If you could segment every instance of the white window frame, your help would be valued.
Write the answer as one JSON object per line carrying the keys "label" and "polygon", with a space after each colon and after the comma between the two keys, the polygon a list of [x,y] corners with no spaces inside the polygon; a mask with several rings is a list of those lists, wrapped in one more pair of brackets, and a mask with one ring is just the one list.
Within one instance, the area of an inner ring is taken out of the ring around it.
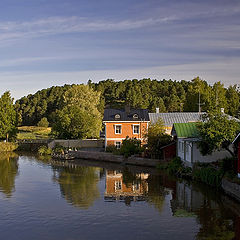
{"label": "white window frame", "polygon": [[[122,134],[122,125],[120,124],[116,124],[114,125],[115,133],[116,134]],[[119,128],[120,126],[120,133],[117,133],[116,131],[118,126]]]}
{"label": "white window frame", "polygon": [[122,181],[118,180],[114,182],[114,185],[115,191],[119,191],[122,190]]}
{"label": "white window frame", "polygon": [[[140,134],[140,124],[134,124],[132,125],[133,133],[133,134],[138,135]],[[135,125],[136,126],[138,126],[138,130],[139,130],[137,134],[134,130]]]}
{"label": "white window frame", "polygon": [[115,141],[115,147],[118,149],[122,148],[121,147],[121,143],[122,145],[121,141]]}

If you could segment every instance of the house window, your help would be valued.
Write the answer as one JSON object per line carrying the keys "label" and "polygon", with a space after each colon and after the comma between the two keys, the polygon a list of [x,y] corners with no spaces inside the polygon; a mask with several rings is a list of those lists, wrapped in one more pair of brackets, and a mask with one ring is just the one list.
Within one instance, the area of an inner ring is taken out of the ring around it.
{"label": "house window", "polygon": [[120,181],[115,181],[115,191],[123,189],[122,188],[122,182]]}
{"label": "house window", "polygon": [[138,114],[134,114],[133,117],[134,119],[138,119]]}
{"label": "house window", "polygon": [[120,125],[115,125],[115,134],[121,134],[122,130],[122,126]]}
{"label": "house window", "polygon": [[138,125],[133,125],[133,134],[139,134],[140,132],[140,126]]}
{"label": "house window", "polygon": [[115,142],[115,147],[118,149],[120,149],[121,145],[121,143],[122,142],[119,141]]}
{"label": "house window", "polygon": [[120,114],[116,114],[115,117],[115,119],[120,119],[121,118]]}

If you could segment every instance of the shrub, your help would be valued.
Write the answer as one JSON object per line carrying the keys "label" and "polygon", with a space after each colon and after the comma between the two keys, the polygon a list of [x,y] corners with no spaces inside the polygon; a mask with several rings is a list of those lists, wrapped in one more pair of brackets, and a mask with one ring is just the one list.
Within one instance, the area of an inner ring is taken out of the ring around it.
{"label": "shrub", "polygon": [[38,122],[37,126],[40,127],[48,127],[49,125],[49,123],[46,117],[44,117]]}
{"label": "shrub", "polygon": [[108,145],[106,148],[106,152],[108,152],[112,153],[116,151],[118,149],[113,145]]}
{"label": "shrub", "polygon": [[172,159],[169,163],[167,167],[167,171],[171,174],[173,174],[179,176],[186,175],[184,176],[189,175],[192,173],[192,169],[189,167],[185,167],[182,162],[180,158],[178,157],[176,157]]}
{"label": "shrub", "polygon": [[49,148],[43,145],[44,146],[40,146],[38,150],[38,154],[41,155],[51,155],[52,153],[52,149]]}
{"label": "shrub", "polygon": [[54,153],[59,154],[64,154],[64,153],[66,149],[66,148],[62,146],[57,144],[54,148],[53,151]]}
{"label": "shrub", "polygon": [[18,146],[16,143],[10,142],[0,142],[0,152],[11,152],[16,150]]}
{"label": "shrub", "polygon": [[198,180],[207,184],[214,187],[220,187],[221,185],[221,183],[224,173],[222,170],[218,170],[214,168],[210,167],[203,167],[199,169],[195,169],[193,173],[193,177],[197,180]]}
{"label": "shrub", "polygon": [[120,150],[120,154],[126,156],[124,157],[128,157],[135,154],[138,154],[143,151],[142,147],[141,146],[141,141],[136,139],[137,138],[133,138],[125,137],[127,138],[123,140],[122,143]]}

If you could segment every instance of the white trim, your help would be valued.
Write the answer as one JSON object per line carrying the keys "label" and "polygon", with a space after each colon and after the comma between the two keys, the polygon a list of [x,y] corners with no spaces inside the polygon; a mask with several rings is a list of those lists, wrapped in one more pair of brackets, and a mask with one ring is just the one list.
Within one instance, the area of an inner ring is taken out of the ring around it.
{"label": "white trim", "polygon": [[[141,130],[140,129],[140,124],[132,124],[132,127],[133,135],[139,135]],[[138,133],[135,133],[134,130],[134,126],[138,126],[139,127],[138,131],[139,129]]]}
{"label": "white trim", "polygon": [[103,121],[103,123],[115,123],[113,122],[120,123],[148,123],[151,121]]}
{"label": "white trim", "polygon": [[107,142],[107,137],[106,139],[107,134],[107,130],[106,123],[104,123],[105,127],[105,150],[106,152]]}
{"label": "white trim", "polygon": [[[114,141],[114,144],[117,149],[120,149],[122,144],[122,141]],[[120,143],[119,146],[118,148],[116,143]]]}
{"label": "white trim", "polygon": [[[122,124],[115,124],[114,127],[115,134],[121,135],[122,133],[122,128]],[[120,130],[120,132],[118,134],[116,131],[116,127],[119,126],[121,127]]]}
{"label": "white trim", "polygon": [[238,173],[238,178],[240,178],[240,173]]}
{"label": "white trim", "polygon": [[[122,140],[126,139],[126,137],[124,138],[106,138],[107,141],[115,141]],[[145,140],[142,138],[135,138],[139,140]]]}

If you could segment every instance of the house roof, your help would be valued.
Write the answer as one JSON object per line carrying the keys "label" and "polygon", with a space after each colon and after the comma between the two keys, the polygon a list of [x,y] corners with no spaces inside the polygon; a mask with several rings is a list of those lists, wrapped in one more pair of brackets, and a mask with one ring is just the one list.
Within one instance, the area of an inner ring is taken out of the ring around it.
{"label": "house roof", "polygon": [[172,135],[177,136],[179,138],[195,138],[199,136],[199,134],[196,123],[195,122],[191,122],[189,123],[175,123],[173,124]]}
{"label": "house roof", "polygon": [[234,144],[236,142],[240,141],[240,133],[238,133],[238,134],[232,143]]}
{"label": "house roof", "polygon": [[204,113],[205,115],[205,112],[200,113],[198,112],[174,112],[170,113],[149,113],[149,116],[151,123],[155,124],[158,120],[160,117],[164,122],[165,126],[171,126],[175,123],[181,123],[196,122],[201,121],[201,118]]}
{"label": "house roof", "polygon": [[[106,109],[105,108],[104,113],[103,121],[141,121],[149,121],[148,109],[130,109],[129,113],[124,110],[126,109]],[[116,115],[120,114],[120,118],[116,119]],[[136,116],[134,119],[134,115]]]}

